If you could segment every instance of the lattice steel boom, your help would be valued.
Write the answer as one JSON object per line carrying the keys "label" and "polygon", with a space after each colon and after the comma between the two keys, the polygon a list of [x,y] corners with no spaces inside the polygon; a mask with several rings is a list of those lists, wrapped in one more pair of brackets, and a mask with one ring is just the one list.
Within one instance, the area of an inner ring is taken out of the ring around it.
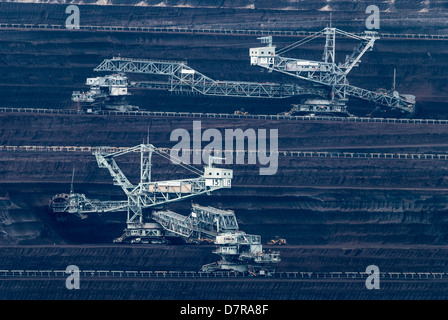
{"label": "lattice steel boom", "polygon": [[284,98],[299,95],[324,95],[324,91],[319,89],[301,87],[295,84],[261,83],[242,81],[223,81],[215,80],[189,67],[185,61],[150,60],[115,57],[111,59],[106,59],[93,71],[101,71],[125,73],[137,73],[164,76],[169,76],[169,82],[154,81],[142,82],[131,82],[131,86],[140,88],[161,89],[167,89],[171,91],[184,92],[195,92],[203,95],[224,96],[261,98]]}
{"label": "lattice steel boom", "polygon": [[157,211],[152,213],[152,218],[162,226],[166,230],[187,240],[193,240],[206,238],[214,240],[217,235],[222,232],[230,232],[238,230],[238,224],[234,212],[229,210],[222,210],[211,207],[204,207],[193,203],[191,214],[187,217],[171,211]]}

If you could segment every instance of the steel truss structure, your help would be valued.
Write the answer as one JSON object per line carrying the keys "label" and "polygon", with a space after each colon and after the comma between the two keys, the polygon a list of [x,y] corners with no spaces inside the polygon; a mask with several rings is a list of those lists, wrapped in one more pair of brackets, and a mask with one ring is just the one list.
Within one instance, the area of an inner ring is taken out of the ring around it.
{"label": "steel truss structure", "polygon": [[152,213],[152,218],[162,226],[165,230],[170,232],[187,240],[208,239],[214,240],[219,233],[224,232],[238,231],[238,225],[237,220],[233,211],[222,210],[211,207],[204,207],[193,203],[191,214],[187,217],[171,211],[157,211]]}
{"label": "steel truss structure", "polygon": [[131,82],[131,86],[140,88],[168,90],[174,92],[191,92],[204,95],[221,96],[246,97],[257,98],[284,98],[299,95],[312,95],[325,96],[325,91],[321,89],[301,87],[295,84],[260,83],[240,81],[223,81],[215,80],[189,67],[185,61],[149,60],[115,57],[111,59],[106,59],[98,66],[93,71],[97,71],[127,73],[137,73],[164,76],[169,76],[168,82],[155,81],[141,82]]}
{"label": "steel truss structure", "polygon": [[[53,206],[53,211],[57,213],[67,213],[84,217],[89,213],[97,212],[99,213],[127,211],[127,228],[124,235],[115,241],[120,242],[131,236],[151,236],[154,230],[145,226],[142,213],[143,209],[154,207],[169,203],[204,194],[209,194],[214,191],[224,188],[230,188],[234,172],[230,169],[216,168],[212,166],[216,159],[210,156],[208,165],[204,168],[205,172],[179,162],[177,163],[200,176],[195,178],[163,181],[151,181],[152,157],[154,152],[168,159],[170,156],[155,148],[152,144],[142,144],[137,146],[110,153],[110,147],[98,147],[94,152],[99,168],[107,168],[113,179],[114,184],[121,187],[127,197],[127,201],[110,201],[90,200],[85,195],[71,192],[66,206]],[[140,152],[140,182],[136,184],[131,183],[116,163],[115,159],[120,156]]]}
{"label": "steel truss structure", "polygon": [[166,234],[172,234],[191,242],[199,242],[201,241],[212,242],[218,246],[213,252],[221,257],[220,261],[207,264],[202,267],[202,271],[211,272],[222,270],[231,270],[240,272],[244,272],[248,271],[253,273],[268,272],[274,272],[272,265],[281,261],[279,252],[275,251],[271,252],[265,252],[262,247],[260,235],[251,235],[239,230],[238,222],[233,211],[201,206],[193,203],[191,213],[188,217],[171,211],[157,211],[152,214],[153,219],[160,224]]}
{"label": "steel truss structure", "polygon": [[[256,65],[267,69],[271,72],[274,71],[289,75],[299,79],[313,82],[325,86],[330,87],[332,99],[344,101],[350,96],[373,102],[379,105],[397,109],[405,112],[412,113],[415,108],[415,97],[411,95],[400,95],[397,91],[387,92],[375,92],[350,85],[347,79],[347,76],[351,70],[359,64],[361,58],[367,51],[371,51],[375,42],[378,38],[375,32],[367,31],[362,35],[356,35],[334,28],[328,27],[286,47],[278,50],[272,44],[272,36],[259,38],[263,43],[267,43],[266,47],[250,48],[251,65]],[[324,36],[325,38],[325,44],[323,57],[323,61],[316,61],[284,57],[283,54],[315,39]],[[352,38],[361,42],[355,49],[351,55],[347,56],[344,62],[336,63],[336,35]]]}

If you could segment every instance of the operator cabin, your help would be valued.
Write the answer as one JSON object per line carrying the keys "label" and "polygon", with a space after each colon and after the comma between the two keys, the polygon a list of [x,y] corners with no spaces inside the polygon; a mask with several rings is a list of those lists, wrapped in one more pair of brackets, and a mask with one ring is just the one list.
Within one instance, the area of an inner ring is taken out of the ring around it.
{"label": "operator cabin", "polygon": [[206,180],[206,186],[213,186],[230,187],[231,185],[231,180],[233,177],[233,170],[229,169],[210,167],[206,166],[204,172],[204,177]]}
{"label": "operator cabin", "polygon": [[267,43],[268,45],[264,47],[252,48],[250,48],[250,51],[251,65],[261,65],[259,66],[273,64],[274,60],[273,59],[275,55],[275,49],[276,47],[272,45],[272,36],[267,36],[269,37],[262,37],[257,39],[260,39],[262,43]]}

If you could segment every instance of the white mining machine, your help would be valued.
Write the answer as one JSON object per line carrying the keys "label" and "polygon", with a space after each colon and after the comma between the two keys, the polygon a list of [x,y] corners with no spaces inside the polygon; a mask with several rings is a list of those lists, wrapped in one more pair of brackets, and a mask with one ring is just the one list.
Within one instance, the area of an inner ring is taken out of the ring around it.
{"label": "white mining machine", "polygon": [[[114,243],[139,243],[168,244],[172,238],[181,238],[188,243],[215,243],[219,248],[214,252],[221,256],[221,261],[204,266],[203,271],[210,272],[220,270],[231,270],[241,272],[250,272],[256,275],[268,274],[274,270],[270,265],[280,261],[278,252],[266,253],[262,250],[261,236],[248,235],[238,229],[238,225],[234,212],[196,205],[192,205],[191,214],[187,217],[168,210],[153,212],[149,221],[143,221],[143,209],[158,208],[163,205],[203,194],[209,194],[213,191],[225,188],[230,188],[234,170],[214,167],[213,164],[223,159],[209,156],[209,162],[204,168],[203,172],[192,166],[183,163],[178,159],[174,162],[200,176],[195,178],[177,180],[155,181],[151,180],[152,154],[155,153],[167,159],[171,156],[165,150],[156,148],[151,144],[142,144],[131,148],[120,148],[102,147],[96,148],[94,152],[99,167],[108,169],[116,185],[121,187],[128,200],[114,201],[105,201],[90,199],[83,194],[75,193],[73,187],[73,176],[70,194],[59,194],[53,197],[50,203],[50,209],[52,213],[59,221],[68,217],[85,218],[92,213],[127,212],[126,227],[122,236],[114,240]],[[120,156],[132,153],[140,153],[140,183],[132,184],[119,167],[115,159]]]}
{"label": "white mining machine", "polygon": [[111,109],[122,112],[138,110],[140,108],[127,104],[126,97],[131,94],[128,92],[129,82],[127,76],[122,73],[117,73],[101,77],[87,78],[85,84],[91,88],[87,91],[83,92],[79,91],[73,91],[71,100],[78,104],[78,109],[81,110],[81,104],[88,106],[87,110],[99,109],[105,108],[106,109]]}
{"label": "white mining machine", "polygon": [[191,214],[187,217],[171,211],[159,211],[153,212],[152,218],[157,221],[167,234],[175,235],[182,238],[186,241],[195,242],[212,242],[217,245],[217,249],[213,252],[221,257],[220,261],[202,266],[202,271],[207,272],[226,270],[241,272],[249,272],[254,275],[268,275],[274,271],[272,265],[281,261],[278,251],[268,252],[263,251],[261,241],[260,235],[251,235],[239,230],[237,220],[233,211],[201,206],[193,204]]}
{"label": "white mining machine", "polygon": [[[124,148],[118,151],[108,147],[98,147],[94,153],[99,167],[108,169],[116,185],[121,187],[127,197],[127,200],[115,201],[102,201],[88,198],[83,194],[74,193],[72,188],[70,195],[59,195],[51,201],[51,211],[57,216],[76,216],[80,218],[84,218],[91,213],[123,212],[127,210],[127,227],[123,235],[114,242],[121,242],[139,238],[161,241],[159,229],[153,228],[154,224],[143,222],[143,209],[159,206],[199,195],[208,194],[213,191],[223,188],[230,188],[234,170],[214,167],[214,163],[219,160],[215,157],[210,157],[209,162],[202,171],[192,166],[181,163],[180,159],[178,164],[200,176],[188,179],[161,181],[152,181],[151,176],[152,158],[153,152],[168,159],[170,155],[163,151],[155,148],[152,144],[142,144],[131,148]],[[116,163],[115,159],[120,156],[140,151],[140,182],[136,184],[131,183]]]}
{"label": "white mining machine", "polygon": [[[379,38],[376,32],[367,31],[362,35],[353,34],[331,27],[327,27],[320,31],[278,50],[272,41],[272,36],[257,38],[267,45],[262,47],[250,48],[250,64],[264,68],[270,72],[274,71],[325,87],[330,90],[331,100],[318,102],[308,100],[304,104],[295,106],[290,113],[301,112],[326,113],[334,111],[336,113],[347,112],[345,104],[350,96],[372,102],[379,106],[395,109],[411,115],[415,110],[415,96],[411,95],[399,94],[395,89],[395,74],[393,90],[384,90],[370,91],[349,84],[347,77],[351,70],[359,65],[362,56],[373,49],[374,42]],[[286,57],[284,54],[320,37],[325,37],[325,43],[322,62],[304,59]],[[343,61],[336,62],[336,37],[349,37],[360,42],[351,55],[347,55]]]}

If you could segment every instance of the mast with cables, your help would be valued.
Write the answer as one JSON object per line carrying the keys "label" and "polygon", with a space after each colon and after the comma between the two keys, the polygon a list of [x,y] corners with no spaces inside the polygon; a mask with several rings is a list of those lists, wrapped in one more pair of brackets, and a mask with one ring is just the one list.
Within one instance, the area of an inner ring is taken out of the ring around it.
{"label": "mast with cables", "polygon": [[[259,38],[263,43],[267,43],[267,46],[254,48],[250,48],[250,61],[251,65],[255,65],[266,69],[270,72],[274,71],[288,75],[298,79],[313,82],[314,84],[321,85],[330,89],[331,96],[331,100],[335,102],[346,102],[348,96],[354,97],[373,102],[373,103],[408,113],[413,113],[415,109],[415,97],[411,95],[400,94],[394,90],[392,92],[372,91],[350,85],[347,76],[353,68],[358,66],[361,61],[361,57],[368,51],[371,51],[375,42],[379,38],[375,31],[366,31],[361,35],[349,33],[331,26],[326,28],[278,50],[272,43],[272,38],[265,37]],[[284,54],[305,44],[319,37],[325,37],[325,43],[322,61],[315,61],[311,60],[286,57]],[[353,39],[359,41],[359,45],[354,50],[352,54],[346,56],[345,61],[336,62],[336,41],[337,37],[344,37]]]}

